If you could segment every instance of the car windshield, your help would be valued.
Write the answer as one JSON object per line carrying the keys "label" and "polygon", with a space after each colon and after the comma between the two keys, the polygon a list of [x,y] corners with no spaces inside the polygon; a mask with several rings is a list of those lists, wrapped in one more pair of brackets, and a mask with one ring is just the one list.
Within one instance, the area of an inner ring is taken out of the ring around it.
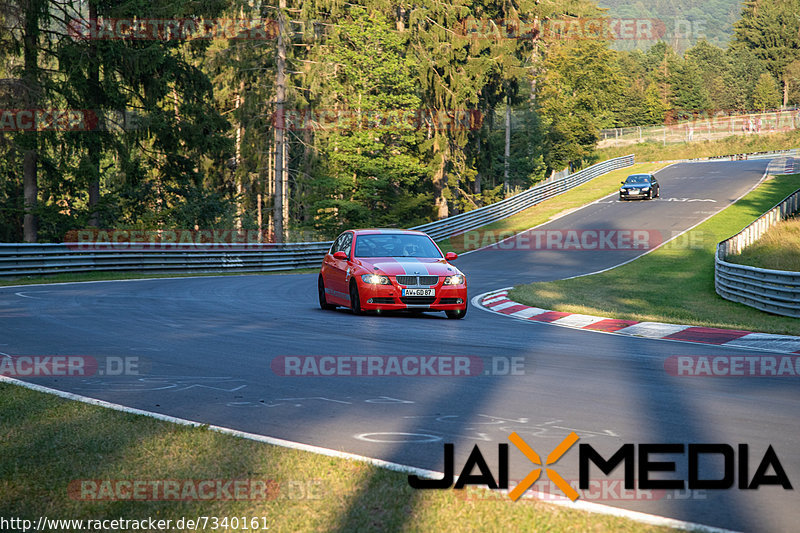
{"label": "car windshield", "polygon": [[626,184],[644,184],[649,183],[649,176],[645,175],[632,175],[627,177]]}
{"label": "car windshield", "polygon": [[355,257],[405,257],[428,258],[442,258],[441,254],[430,238],[424,235],[408,234],[369,234],[367,235],[359,235],[356,240]]}

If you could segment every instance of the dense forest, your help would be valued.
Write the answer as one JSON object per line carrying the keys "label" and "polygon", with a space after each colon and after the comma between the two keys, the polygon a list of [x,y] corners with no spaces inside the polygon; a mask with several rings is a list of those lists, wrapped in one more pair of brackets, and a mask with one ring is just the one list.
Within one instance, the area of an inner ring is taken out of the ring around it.
{"label": "dense forest", "polygon": [[[227,0],[196,2],[188,0],[0,0],[0,242],[61,242],[70,231],[82,228],[179,229],[260,228],[275,242],[329,238],[344,227],[414,225],[473,209],[528,187],[565,168],[576,169],[596,161],[594,150],[601,128],[665,123],[698,113],[775,108],[800,102],[800,0],[753,0],[739,8],[729,45],[716,33],[683,49],[665,38],[643,49],[620,47],[614,32],[568,31],[571,25],[603,20],[609,13],[588,0],[426,1],[421,6],[400,0],[274,0],[270,2]],[[634,10],[629,16],[663,17]]]}

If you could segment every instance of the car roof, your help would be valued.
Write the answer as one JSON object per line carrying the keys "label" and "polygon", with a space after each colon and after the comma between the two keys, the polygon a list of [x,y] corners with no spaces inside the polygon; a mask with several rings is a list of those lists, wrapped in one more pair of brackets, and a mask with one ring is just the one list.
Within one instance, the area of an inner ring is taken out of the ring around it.
{"label": "car roof", "polygon": [[350,230],[356,235],[386,234],[397,234],[420,235],[428,235],[423,232],[412,230],[401,229],[393,228],[364,228],[360,229],[356,229]]}
{"label": "car roof", "polygon": [[646,177],[651,178],[649,177],[654,177],[654,175],[650,173],[635,173],[637,174],[632,174],[628,176],[628,178],[635,177]]}

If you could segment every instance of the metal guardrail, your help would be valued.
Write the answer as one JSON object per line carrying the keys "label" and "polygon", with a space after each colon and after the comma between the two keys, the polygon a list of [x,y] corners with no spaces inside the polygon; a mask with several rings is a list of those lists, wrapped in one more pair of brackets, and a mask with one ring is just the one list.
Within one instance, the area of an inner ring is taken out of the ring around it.
{"label": "metal guardrail", "polygon": [[542,201],[557,195],[610,171],[634,165],[634,155],[629,155],[616,158],[593,165],[561,179],[542,183],[518,194],[490,205],[461,214],[412,228],[427,233],[437,241],[508,217],[518,213]]}
{"label": "metal guardrail", "polygon": [[750,306],[760,310],[780,315],[800,318],[800,272],[775,270],[737,264],[726,261],[731,255],[737,255],[763,235],[770,227],[800,211],[800,189],[786,198],[731,238],[718,243],[715,255],[715,291],[723,298]]}
{"label": "metal guardrail", "polygon": [[[81,243],[47,244],[0,244],[0,276],[40,275],[104,271],[249,272],[277,271],[318,267],[326,251],[330,248],[332,241],[276,244],[191,244],[134,243],[126,248],[125,243],[106,247],[88,245]],[[633,165],[635,156],[628,155],[599,163],[560,179],[544,182],[518,194],[485,207],[412,228],[427,233],[435,240],[440,240],[516,214],[538,203],[582,184],[607,172]]]}
{"label": "metal guardrail", "polygon": [[128,250],[117,244],[107,248],[90,248],[82,244],[0,244],[0,276],[12,276],[109,271],[194,272],[254,272],[275,271],[318,267],[331,242],[251,245],[231,244],[158,244],[134,243]]}

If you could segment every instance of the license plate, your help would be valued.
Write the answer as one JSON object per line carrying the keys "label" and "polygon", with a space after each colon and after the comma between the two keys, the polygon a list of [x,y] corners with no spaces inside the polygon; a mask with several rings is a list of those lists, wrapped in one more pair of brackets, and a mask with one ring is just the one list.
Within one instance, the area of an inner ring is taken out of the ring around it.
{"label": "license plate", "polygon": [[402,296],[435,296],[435,289],[403,289]]}

